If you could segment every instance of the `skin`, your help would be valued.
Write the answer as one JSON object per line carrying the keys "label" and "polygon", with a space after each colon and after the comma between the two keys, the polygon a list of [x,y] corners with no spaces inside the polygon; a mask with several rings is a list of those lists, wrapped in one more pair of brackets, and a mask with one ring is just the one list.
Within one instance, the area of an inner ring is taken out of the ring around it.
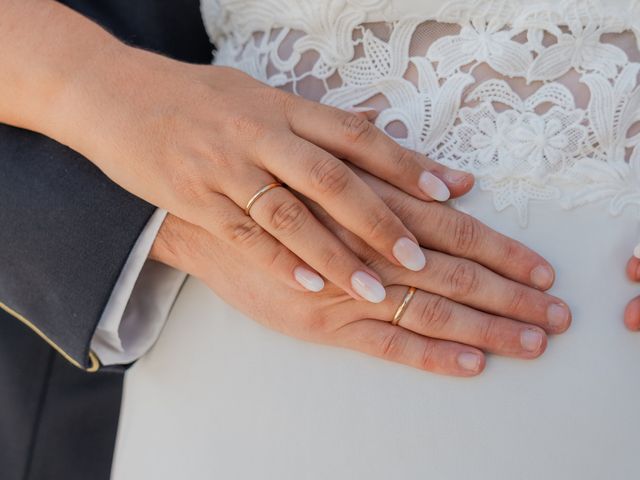
{"label": "skin", "polygon": [[[554,273],[547,261],[517,242],[501,236],[472,219],[430,199],[418,186],[419,177],[426,171],[443,180],[453,197],[466,193],[473,183],[472,177],[448,169],[393,142],[361,116],[317,104],[266,86],[235,70],[222,67],[191,65],[127,46],[85,18],[51,0],[1,0],[0,33],[0,122],[40,132],[79,151],[123,188],[171,213],[155,245],[152,257],[200,277],[230,301],[263,322],[286,333],[312,340],[351,348],[441,373],[460,374],[451,363],[463,347],[469,353],[489,352],[531,358],[544,351],[545,339],[525,354],[518,343],[523,329],[557,334],[568,327],[570,315],[553,328],[545,317],[549,306],[563,302],[541,292],[553,284]],[[353,272],[363,272],[387,286],[388,296],[377,304],[364,302],[353,286]],[[401,237],[415,244],[426,264],[414,271],[401,266],[393,247]],[[329,282],[320,294],[309,294],[293,277],[298,266],[322,274]],[[387,323],[409,284],[420,289],[398,328]],[[249,217],[242,211],[248,200],[262,186],[278,178],[289,186],[272,190],[259,199]],[[279,311],[300,312],[302,331]],[[235,281],[244,288],[227,289]]]}
{"label": "skin", "polygon": [[[546,317],[550,305],[563,305],[561,300],[521,282],[540,261],[540,257],[522,245],[495,232],[469,216],[437,203],[420,201],[363,172],[357,172],[415,232],[424,250],[427,262],[424,272],[411,272],[393,264],[336,222],[316,204],[306,202],[317,217],[361,258],[379,272],[389,294],[383,303],[375,304],[354,300],[332,284],[317,295],[284,288],[266,271],[262,270],[236,251],[203,230],[170,215],[163,225],[151,253],[152,258],[187,272],[199,278],[231,304],[259,322],[285,334],[310,341],[347,348],[427,371],[454,376],[473,376],[482,372],[485,364],[485,352],[525,359],[534,359],[545,351],[548,333],[561,333],[569,327],[571,319],[569,312],[559,325],[551,325]],[[408,285],[419,289],[398,325],[392,327],[390,320],[407,290]],[[526,349],[522,342],[523,334],[538,333],[539,342]],[[463,231],[471,232],[464,241],[450,242],[454,234]]]}
{"label": "skin", "polygon": [[[446,168],[417,153],[401,147],[361,116],[312,102],[264,85],[236,69],[184,63],[124,45],[99,27],[62,5],[46,0],[5,1],[2,25],[16,45],[2,45],[0,59],[7,68],[0,73],[0,86],[8,86],[0,106],[0,121],[42,132],[80,152],[123,188],[220,238],[294,289],[304,289],[294,273],[301,268],[323,282],[316,272],[354,297],[380,303],[385,297],[378,273],[366,264],[312,214],[300,198],[307,198],[318,204],[344,228],[359,237],[390,262],[419,272],[425,265],[415,235],[377,194],[342,160],[346,160],[420,200],[431,199],[420,189],[420,179],[426,174],[449,190],[469,187],[472,177]],[[249,200],[263,186],[280,179],[289,187],[272,189],[259,199],[248,216],[243,210]],[[543,259],[539,260],[549,268],[540,286],[549,286],[554,274]],[[398,254],[399,242],[409,257]],[[27,27],[41,36],[26,33]]]}
{"label": "skin", "polygon": [[[627,305],[624,314],[624,323],[627,328],[632,331],[640,331],[640,295],[631,300]],[[632,281],[636,282],[640,282],[640,260],[634,256],[632,256],[627,263],[626,270],[627,277]]]}
{"label": "skin", "polygon": [[[243,252],[259,265],[271,267],[272,273],[293,288],[301,288],[294,278],[296,267],[318,273],[356,298],[361,294],[354,289],[353,275],[362,271],[374,280],[378,274],[365,265],[312,215],[294,192],[315,200],[348,230],[361,237],[397,266],[403,261],[394,250],[400,240],[411,242],[419,254],[415,236],[388,207],[341,159],[346,159],[422,200],[430,198],[419,188],[419,177],[426,171],[443,177],[453,172],[412,151],[402,148],[358,115],[317,104],[267,86],[235,69],[188,64],[126,46],[109,36],[97,62],[92,60],[65,85],[56,97],[45,132],[86,156],[116,183],[145,200],[203,228],[233,245],[247,235],[258,240]],[[278,179],[290,187],[271,190],[252,208],[250,218],[242,211],[256,191]]]}

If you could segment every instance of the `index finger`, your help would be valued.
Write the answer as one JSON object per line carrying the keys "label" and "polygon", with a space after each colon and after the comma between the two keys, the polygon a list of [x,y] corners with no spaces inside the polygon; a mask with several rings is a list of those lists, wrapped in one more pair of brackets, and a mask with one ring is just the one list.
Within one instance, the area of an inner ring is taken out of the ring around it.
{"label": "index finger", "polygon": [[366,116],[301,99],[293,104],[289,117],[290,127],[295,134],[350,162],[412,195],[421,199],[443,201],[466,192],[473,183],[473,175],[464,172],[451,169],[429,159],[424,155],[401,146],[369,121]]}

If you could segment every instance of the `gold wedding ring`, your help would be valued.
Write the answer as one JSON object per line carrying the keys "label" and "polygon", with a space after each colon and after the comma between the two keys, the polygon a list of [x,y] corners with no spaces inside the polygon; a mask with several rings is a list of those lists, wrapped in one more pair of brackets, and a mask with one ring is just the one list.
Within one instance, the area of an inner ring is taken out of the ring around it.
{"label": "gold wedding ring", "polygon": [[416,291],[416,287],[409,287],[409,288],[402,301],[400,305],[396,311],[391,322],[391,324],[395,326],[398,325],[401,318],[405,312]]}
{"label": "gold wedding ring", "polygon": [[255,202],[268,191],[278,187],[282,187],[282,183],[278,182],[276,182],[266,185],[258,190],[251,198],[247,203],[245,210],[245,214],[250,217],[250,211]]}

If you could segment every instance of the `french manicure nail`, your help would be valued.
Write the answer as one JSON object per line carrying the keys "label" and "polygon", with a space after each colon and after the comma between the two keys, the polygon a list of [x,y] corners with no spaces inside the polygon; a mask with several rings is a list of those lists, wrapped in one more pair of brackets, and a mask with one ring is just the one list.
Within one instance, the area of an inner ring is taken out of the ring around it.
{"label": "french manicure nail", "polygon": [[373,303],[380,303],[386,298],[386,292],[383,286],[373,277],[367,273],[362,271],[356,271],[351,278],[351,282],[352,286],[357,293],[366,300],[367,300]]}
{"label": "french manicure nail", "polygon": [[324,287],[324,281],[321,276],[316,273],[305,268],[299,266],[294,269],[294,276],[297,282],[301,285],[308,290],[313,292],[317,292],[321,291]]}
{"label": "french manicure nail", "polygon": [[633,256],[639,259],[640,259],[640,242],[633,250]]}
{"label": "french manicure nail", "polygon": [[521,332],[520,339],[521,346],[526,350],[530,352],[535,352],[539,350],[541,346],[543,341],[543,337],[542,333],[536,330],[526,329]]}
{"label": "french manicure nail", "polygon": [[538,288],[542,289],[546,289],[550,287],[553,282],[554,276],[553,270],[549,267],[544,265],[540,265],[531,270],[530,277],[532,283]]}
{"label": "french manicure nail", "polygon": [[450,197],[450,193],[448,188],[443,181],[428,171],[423,171],[419,179],[419,188],[428,196],[437,201],[447,201]]}
{"label": "french manicure nail", "polygon": [[394,245],[392,251],[395,258],[405,267],[410,270],[419,271],[423,269],[426,263],[425,257],[420,247],[412,240],[406,237],[401,237]]}
{"label": "french manicure nail", "polygon": [[471,352],[464,352],[458,355],[457,360],[458,365],[463,369],[469,371],[474,372],[478,371],[481,363],[481,357],[477,353]]}
{"label": "french manicure nail", "polygon": [[562,329],[566,324],[569,318],[569,310],[565,305],[561,304],[551,304],[547,309],[547,320],[550,326],[556,329]]}

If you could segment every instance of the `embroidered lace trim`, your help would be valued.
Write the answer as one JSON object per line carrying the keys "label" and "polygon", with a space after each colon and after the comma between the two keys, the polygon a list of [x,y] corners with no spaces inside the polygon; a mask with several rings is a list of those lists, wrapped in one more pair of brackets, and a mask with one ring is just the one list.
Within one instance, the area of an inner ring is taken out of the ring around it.
{"label": "embroidered lace trim", "polygon": [[571,0],[556,4],[530,5],[512,1],[448,1],[433,18],[406,18],[385,22],[363,23],[369,11],[385,12],[390,0],[334,0],[311,3],[287,25],[278,19],[292,17],[279,12],[287,2],[272,0],[228,2],[237,6],[236,10],[212,0],[202,5],[206,23],[219,49],[215,63],[235,67],[268,84],[343,109],[375,108],[380,112],[375,123],[404,146],[423,153],[440,162],[475,173],[482,189],[492,192],[495,209],[516,208],[521,225],[526,226],[530,201],[556,200],[568,209],[594,201],[607,201],[610,214],[617,215],[629,204],[640,210],[640,52],[638,48],[640,8],[632,1],[627,12],[613,14],[598,0]]}

